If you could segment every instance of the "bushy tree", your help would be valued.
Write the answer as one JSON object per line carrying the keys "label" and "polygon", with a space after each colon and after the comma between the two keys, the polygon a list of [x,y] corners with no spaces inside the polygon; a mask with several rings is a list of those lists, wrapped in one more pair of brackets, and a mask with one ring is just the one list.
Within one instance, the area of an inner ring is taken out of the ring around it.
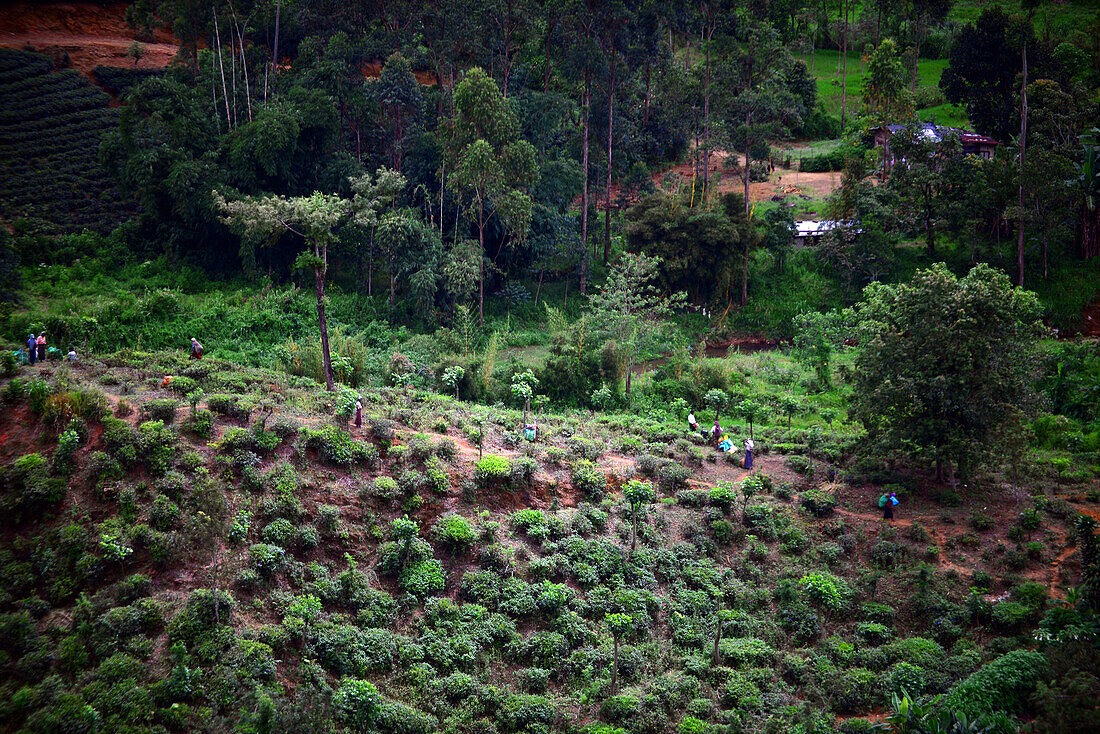
{"label": "bushy tree", "polygon": [[682,292],[667,297],[653,285],[661,259],[643,254],[624,253],[620,259],[612,265],[607,281],[591,299],[590,312],[593,323],[606,337],[614,342],[624,363],[626,378],[626,397],[630,395],[632,370],[639,348],[659,342],[665,331],[667,316],[686,299]]}
{"label": "bushy tree", "polygon": [[940,263],[916,274],[910,282],[892,286],[872,284],[858,309],[861,345],[855,359],[855,412],[868,430],[869,445],[877,449],[935,463],[941,476],[944,466],[969,473],[1004,456],[1013,447],[1006,439],[1035,408],[1034,378],[1035,348],[1044,329],[1039,321],[1040,307],[1035,294],[1012,287],[1006,275],[982,263],[960,279]]}

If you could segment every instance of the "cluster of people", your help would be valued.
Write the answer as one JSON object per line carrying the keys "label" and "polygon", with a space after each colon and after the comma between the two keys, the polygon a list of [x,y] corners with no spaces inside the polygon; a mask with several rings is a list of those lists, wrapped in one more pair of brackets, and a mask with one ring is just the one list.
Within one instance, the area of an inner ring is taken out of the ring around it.
{"label": "cluster of people", "polygon": [[45,361],[47,354],[47,342],[44,330],[36,338],[32,332],[28,337],[27,342],[28,363],[32,365],[39,361]]}
{"label": "cluster of people", "polygon": [[[728,452],[735,450],[736,445],[728,435],[724,433],[717,417],[715,419],[713,427],[709,430],[701,429],[692,410],[688,416],[688,423],[690,431],[699,433],[704,440],[712,442],[717,450]],[[751,469],[753,462],[754,443],[751,437],[745,439],[744,450],[744,457],[742,461],[742,466],[747,469]]]}

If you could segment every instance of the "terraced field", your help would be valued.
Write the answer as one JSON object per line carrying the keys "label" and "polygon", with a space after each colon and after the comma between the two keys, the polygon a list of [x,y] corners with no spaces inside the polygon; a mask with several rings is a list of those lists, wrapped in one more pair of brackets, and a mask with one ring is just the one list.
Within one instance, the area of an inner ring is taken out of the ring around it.
{"label": "terraced field", "polygon": [[103,134],[117,124],[118,110],[110,106],[112,98],[75,70],[53,70],[50,60],[41,54],[0,48],[0,217],[9,224],[26,217],[49,232],[107,231],[118,223],[120,216],[129,208],[98,163],[98,148]]}

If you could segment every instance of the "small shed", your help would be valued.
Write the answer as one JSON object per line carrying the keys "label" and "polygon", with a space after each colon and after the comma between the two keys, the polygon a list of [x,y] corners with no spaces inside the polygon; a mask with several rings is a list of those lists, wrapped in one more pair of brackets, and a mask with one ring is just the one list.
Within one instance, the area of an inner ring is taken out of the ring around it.
{"label": "small shed", "polygon": [[818,243],[821,238],[829,232],[838,228],[845,228],[849,234],[858,234],[862,232],[858,227],[858,223],[850,221],[822,220],[805,220],[796,222],[795,243],[799,245],[813,245]]}

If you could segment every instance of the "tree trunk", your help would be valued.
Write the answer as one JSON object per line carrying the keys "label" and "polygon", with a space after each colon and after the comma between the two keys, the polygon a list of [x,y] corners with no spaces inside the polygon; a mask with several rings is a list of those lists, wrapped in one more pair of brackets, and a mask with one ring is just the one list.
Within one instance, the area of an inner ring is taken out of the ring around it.
{"label": "tree trunk", "polygon": [[720,663],[720,643],[723,633],[723,620],[719,616],[716,632],[714,639],[711,658],[711,665],[716,666]]}
{"label": "tree trunk", "polygon": [[749,193],[751,165],[750,160],[752,137],[750,132],[751,118],[751,114],[746,114],[745,122],[746,126],[745,139],[745,154],[744,167],[742,172],[744,200],[744,211],[747,219],[750,213],[750,202]]}
{"label": "tree trunk", "polygon": [[224,69],[224,64],[222,56],[220,38],[220,33],[215,9],[213,14],[215,29],[217,49],[217,54],[223,91],[223,96],[225,100],[227,117],[227,124],[231,129],[232,123],[230,110],[228,89],[225,78]]}
{"label": "tree trunk", "polygon": [[931,257],[935,257],[935,226],[932,214],[931,207],[927,207],[925,211],[926,243],[928,255]]}
{"label": "tree trunk", "polygon": [[484,323],[483,309],[484,299],[485,258],[484,245],[484,220],[483,201],[479,199],[478,230],[479,228],[479,293],[478,309],[479,321],[479,327],[483,327]]}
{"label": "tree trunk", "polygon": [[583,178],[581,224],[581,238],[582,242],[581,257],[579,268],[579,288],[582,295],[586,294],[587,280],[587,247],[589,207],[589,151],[591,99],[591,81],[590,74],[586,73],[583,98],[582,145],[582,160]]}
{"label": "tree trunk", "polygon": [[326,387],[329,392],[334,391],[333,373],[332,371],[325,305],[325,263],[327,259],[327,244],[320,251],[322,266],[314,266],[315,286],[318,319],[321,341],[323,365]]}
{"label": "tree trunk", "polygon": [[1027,119],[1027,97],[1026,93],[1027,81],[1027,43],[1025,39],[1022,51],[1021,119],[1020,148],[1020,175],[1018,192],[1019,200],[1017,259],[1018,275],[1017,284],[1020,288],[1024,286],[1024,270],[1025,266],[1024,249],[1025,234],[1024,227],[1024,205],[1025,201],[1024,186],[1024,174],[1026,151]]}
{"label": "tree trunk", "polygon": [[713,31],[712,25],[708,26],[707,42],[705,52],[704,95],[704,138],[703,161],[704,166],[703,179],[703,197],[705,202],[709,189],[710,129],[710,97],[711,55],[710,42]]}
{"label": "tree trunk", "polygon": [[847,49],[848,27],[848,0],[842,0],[843,21],[842,32],[842,49],[841,53],[842,61],[842,97],[841,120],[841,131],[843,132],[846,121],[846,61]]}
{"label": "tree trunk", "polygon": [[617,695],[618,691],[618,666],[619,640],[616,635],[613,639],[613,661],[611,685],[611,695]]}
{"label": "tree trunk", "polygon": [[603,264],[607,265],[610,253],[610,229],[611,207],[613,127],[615,92],[614,73],[612,73],[610,81],[609,94],[608,125],[606,186],[605,207],[605,224],[603,252]]}
{"label": "tree trunk", "polygon": [[915,94],[918,79],[919,53],[921,41],[921,32],[918,24],[918,27],[914,29],[914,53],[911,84],[911,92]]}
{"label": "tree trunk", "polygon": [[[277,0],[275,28],[275,34],[273,46],[273,54],[271,70],[271,76],[273,81],[277,71],[277,61],[279,38],[280,25],[281,7],[281,0]],[[267,99],[267,89],[265,80],[265,103]]]}

